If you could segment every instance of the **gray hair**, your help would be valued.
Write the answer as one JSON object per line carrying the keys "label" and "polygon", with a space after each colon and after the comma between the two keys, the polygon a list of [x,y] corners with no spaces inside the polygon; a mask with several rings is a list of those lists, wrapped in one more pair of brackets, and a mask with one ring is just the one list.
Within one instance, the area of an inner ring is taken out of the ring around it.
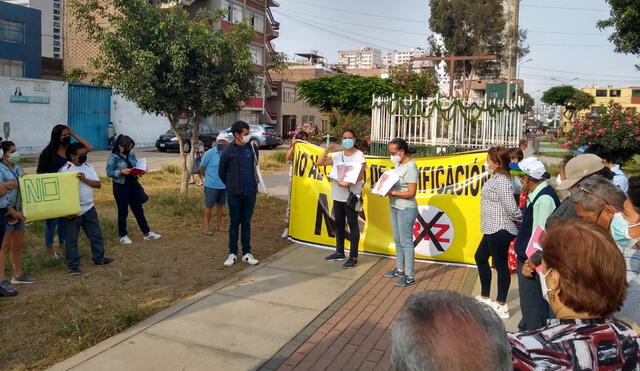
{"label": "gray hair", "polygon": [[398,318],[392,332],[391,341],[392,370],[397,371],[452,370],[477,370],[480,364],[488,369],[504,371],[513,369],[511,350],[502,321],[490,307],[473,299],[451,291],[428,291],[414,294],[409,297],[401,314]]}
{"label": "gray hair", "polygon": [[607,204],[611,205],[619,211],[623,210],[623,205],[626,199],[625,193],[617,186],[605,178],[599,177],[588,177],[579,183],[576,191],[571,192],[570,199],[577,204],[579,204],[587,211],[593,212],[601,210]]}

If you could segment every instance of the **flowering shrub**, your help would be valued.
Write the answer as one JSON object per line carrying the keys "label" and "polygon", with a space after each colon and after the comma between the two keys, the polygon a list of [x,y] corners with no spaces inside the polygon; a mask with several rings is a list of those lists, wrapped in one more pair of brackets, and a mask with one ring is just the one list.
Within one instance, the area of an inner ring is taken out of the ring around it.
{"label": "flowering shrub", "polygon": [[611,102],[606,106],[601,106],[598,114],[588,113],[578,118],[571,124],[572,128],[568,134],[568,141],[562,146],[565,148],[577,148],[584,145],[590,145],[596,143],[604,145],[610,148],[621,164],[629,160],[636,154],[640,153],[640,113],[636,112],[633,108],[624,108],[619,104]]}
{"label": "flowering shrub", "polygon": [[353,130],[355,132],[356,142],[356,147],[366,153],[369,151],[369,147],[371,128],[371,118],[367,115],[359,113],[343,113],[341,110],[335,109],[329,114],[329,122],[331,126],[331,130],[323,135],[330,134],[333,140],[339,143],[342,137],[344,130],[349,129]]}
{"label": "flowering shrub", "polygon": [[296,134],[302,131],[306,132],[308,134],[309,138],[312,138],[316,132],[316,127],[312,124],[308,122],[302,124],[298,124],[295,129],[296,130],[290,131],[288,133],[291,138],[294,138]]}

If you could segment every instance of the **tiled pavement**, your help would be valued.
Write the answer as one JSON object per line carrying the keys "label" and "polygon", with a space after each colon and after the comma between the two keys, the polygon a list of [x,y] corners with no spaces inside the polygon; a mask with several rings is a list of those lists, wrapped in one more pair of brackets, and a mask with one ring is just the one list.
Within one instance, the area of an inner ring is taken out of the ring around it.
{"label": "tiled pavement", "polygon": [[398,314],[408,296],[415,292],[429,290],[451,290],[470,294],[474,283],[475,271],[465,267],[423,263],[416,263],[416,285],[405,288],[394,287],[395,279],[386,279],[382,277],[383,273],[394,268],[395,260],[383,259],[348,292],[339,300],[321,315],[278,354],[263,366],[261,370],[348,370],[390,370],[390,335],[394,319]]}

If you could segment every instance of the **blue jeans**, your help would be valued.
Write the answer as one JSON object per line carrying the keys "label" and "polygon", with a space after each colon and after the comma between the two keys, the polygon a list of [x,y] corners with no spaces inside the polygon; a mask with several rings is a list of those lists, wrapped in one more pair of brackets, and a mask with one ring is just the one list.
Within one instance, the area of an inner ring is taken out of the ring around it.
{"label": "blue jeans", "polygon": [[60,245],[64,245],[65,238],[64,237],[64,231],[60,224],[60,218],[53,218],[51,219],[46,219],[46,223],[44,231],[45,247],[52,248],[54,243],[54,239],[56,226],[58,230],[58,241]]}
{"label": "blue jeans", "polygon": [[104,258],[105,249],[104,248],[104,241],[96,209],[93,208],[85,213],[72,219],[65,218],[61,218],[61,225],[65,232],[65,255],[68,268],[79,268],[80,264],[80,256],[78,252],[78,237],[81,227],[89,239],[92,255],[93,262],[101,262]]}
{"label": "blue jeans", "polygon": [[552,317],[550,307],[542,295],[539,275],[535,272],[533,278],[528,278],[522,274],[522,267],[526,261],[518,256],[517,274],[519,287],[520,306],[522,318],[518,325],[519,331],[532,331],[546,326],[548,319]]}
{"label": "blue jeans", "polygon": [[413,226],[418,213],[418,208],[412,208],[398,209],[391,207],[391,221],[396,249],[396,268],[400,271],[404,271],[407,276],[412,277],[414,276],[414,255],[413,234]]}
{"label": "blue jeans", "polygon": [[229,232],[229,253],[237,255],[238,251],[238,244],[239,232],[241,232],[241,237],[242,251],[243,255],[251,252],[251,248],[250,244],[251,238],[251,221],[256,201],[256,192],[237,195],[227,194],[227,202],[229,210],[230,221]]}

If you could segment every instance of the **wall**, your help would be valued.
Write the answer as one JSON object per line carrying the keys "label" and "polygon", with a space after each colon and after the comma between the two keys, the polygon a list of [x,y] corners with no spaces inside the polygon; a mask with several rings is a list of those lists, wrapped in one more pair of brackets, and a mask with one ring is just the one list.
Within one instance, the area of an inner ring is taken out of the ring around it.
{"label": "wall", "polygon": [[32,78],[40,78],[41,74],[41,11],[0,1],[0,12],[3,18],[24,23],[25,27],[24,43],[4,42],[0,41],[0,58],[19,60],[23,62],[24,73],[23,77]]}
{"label": "wall", "polygon": [[170,128],[169,120],[164,116],[157,116],[153,114],[144,113],[132,102],[118,95],[111,96],[111,120],[114,124],[115,130],[117,134],[124,134],[133,138],[137,147],[150,147],[155,146],[155,142],[158,138],[160,134],[167,132]]}
{"label": "wall", "polygon": [[[0,136],[5,137],[2,127],[4,122],[10,122],[10,132],[9,139],[15,142],[20,151],[24,153],[38,152],[47,145],[50,139],[50,132],[52,127],[59,123],[67,124],[68,96],[67,86],[64,82],[44,80],[0,77]],[[10,99],[18,86],[24,96],[49,97],[49,104],[11,103]]]}

